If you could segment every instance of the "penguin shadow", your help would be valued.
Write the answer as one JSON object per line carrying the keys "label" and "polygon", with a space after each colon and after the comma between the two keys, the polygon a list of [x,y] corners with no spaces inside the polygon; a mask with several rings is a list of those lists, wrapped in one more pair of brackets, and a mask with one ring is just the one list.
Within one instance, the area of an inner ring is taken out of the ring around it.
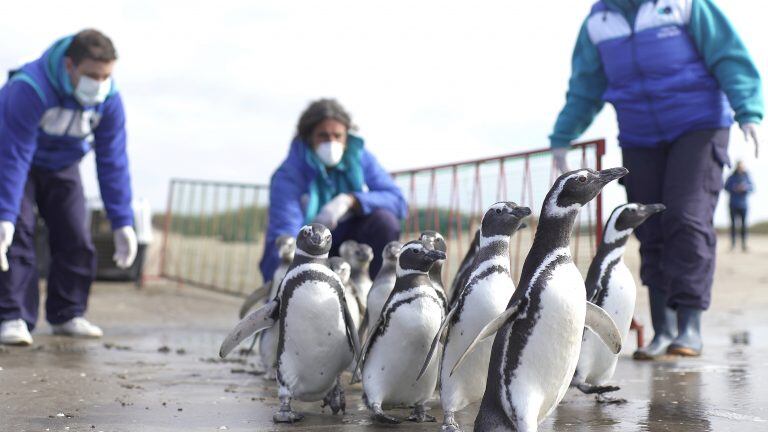
{"label": "penguin shadow", "polygon": [[685,432],[702,432],[713,431],[712,426],[704,405],[703,396],[705,387],[703,374],[701,370],[680,368],[678,363],[661,363],[653,366],[650,384],[651,392],[645,421],[640,423],[650,432],[664,432],[668,431]]}

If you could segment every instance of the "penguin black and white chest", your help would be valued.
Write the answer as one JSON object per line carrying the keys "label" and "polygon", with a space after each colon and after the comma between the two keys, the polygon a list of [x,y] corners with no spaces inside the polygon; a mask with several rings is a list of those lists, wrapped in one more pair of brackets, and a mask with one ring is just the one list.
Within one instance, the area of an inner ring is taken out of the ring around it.
{"label": "penguin black and white chest", "polygon": [[468,282],[446,319],[447,333],[440,367],[440,394],[444,417],[443,432],[461,430],[454,419],[454,413],[469,404],[480,400],[484,392],[491,349],[492,340],[488,339],[477,346],[458,369],[451,374],[451,368],[484,326],[504,311],[515,289],[510,272],[510,239],[525,217],[531,214],[529,207],[521,207],[512,202],[499,202],[489,208],[482,219],[479,237],[479,246],[469,272]]}
{"label": "penguin black and white chest", "polygon": [[351,273],[351,266],[347,261],[340,257],[332,257],[328,259],[328,265],[331,270],[338,275],[344,287],[344,293],[348,308],[355,324],[355,328],[360,328],[360,309],[358,301],[355,295],[355,289],[354,289],[350,279]]}
{"label": "penguin black and white chest", "polygon": [[428,417],[424,410],[424,404],[433,394],[437,379],[437,366],[436,362],[418,381],[419,366],[429,351],[432,338],[439,328],[444,315],[443,302],[437,295],[428,274],[429,269],[434,263],[445,259],[445,253],[434,249],[429,243],[417,240],[407,243],[402,249],[398,260],[397,279],[393,290],[383,309],[376,326],[366,342],[361,371],[365,400],[377,420],[388,422],[399,421],[383,413],[382,407],[395,406],[414,406],[413,420],[420,421]]}
{"label": "penguin black and white chest", "polygon": [[382,252],[382,266],[375,278],[367,298],[367,306],[363,322],[365,334],[370,334],[373,328],[377,323],[382,309],[385,303],[394,288],[396,276],[397,261],[403,245],[398,241],[392,241],[386,245]]}
{"label": "penguin black and white chest", "polygon": [[[597,313],[587,305],[584,280],[572,260],[569,246],[572,229],[579,209],[598,194],[605,184],[626,174],[624,167],[598,171],[587,169],[572,171],[559,177],[545,198],[533,244],[523,266],[520,281],[505,311],[486,326],[470,346],[470,350],[483,338],[495,334],[488,371],[486,387],[474,426],[474,431],[490,431],[509,430],[523,432],[536,431],[540,422],[551,413],[566,393],[578,361],[583,329],[588,323],[587,316]],[[618,332],[613,324],[599,321],[613,330],[614,345],[620,345]],[[452,370],[460,368],[463,356]]]}
{"label": "penguin black and white chest", "polygon": [[[626,243],[635,228],[642,224],[649,217],[664,210],[664,206],[660,204],[645,205],[636,203],[629,203],[617,207],[611,214],[606,223],[602,241],[588,271],[586,281],[586,291],[588,300],[604,309],[612,318],[618,327],[623,343],[626,341],[635,307],[636,297],[636,286],[633,276],[623,260]],[[600,386],[612,378],[619,356],[613,353],[591,332],[585,331],[583,336],[582,347],[573,383]]]}
{"label": "penguin black and white chest", "polygon": [[367,297],[372,285],[372,281],[369,272],[370,264],[373,259],[373,250],[369,245],[357,242],[353,240],[347,240],[340,246],[339,251],[340,256],[346,260],[351,266],[351,280],[356,290],[355,294],[361,306],[363,313],[367,306]]}
{"label": "penguin black and white chest", "polygon": [[452,308],[455,304],[459,296],[461,291],[465,287],[469,277],[471,269],[473,263],[479,247],[480,230],[479,227],[476,231],[472,241],[452,281],[450,291],[448,294],[449,302],[449,308]]}
{"label": "penguin black and white chest", "polygon": [[[447,311],[448,303],[448,296],[445,289],[442,276],[443,262],[439,261],[434,264],[430,270],[429,275],[435,289],[443,301]],[[438,231],[428,230],[420,233],[420,240],[428,242],[434,249],[447,254],[447,245],[445,239]]]}

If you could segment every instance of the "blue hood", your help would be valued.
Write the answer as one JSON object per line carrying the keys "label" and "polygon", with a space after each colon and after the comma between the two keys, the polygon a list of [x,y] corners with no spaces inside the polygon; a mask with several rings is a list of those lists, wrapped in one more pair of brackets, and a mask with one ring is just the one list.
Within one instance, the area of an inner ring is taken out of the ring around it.
{"label": "blue hood", "polygon": [[[64,60],[65,54],[71,43],[74,36],[70,35],[57,40],[52,46],[47,49],[43,55],[43,59],[45,71],[48,80],[58,95],[63,96],[73,96],[73,89],[69,76],[64,65]],[[110,92],[107,97],[113,96],[116,91],[116,87],[113,80]]]}

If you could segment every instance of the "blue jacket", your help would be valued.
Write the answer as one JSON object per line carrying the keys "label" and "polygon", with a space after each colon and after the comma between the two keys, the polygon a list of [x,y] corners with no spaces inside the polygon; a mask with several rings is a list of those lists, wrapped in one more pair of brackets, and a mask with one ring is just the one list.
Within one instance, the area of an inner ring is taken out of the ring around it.
{"label": "blue jacket", "polygon": [[764,113],[760,76],[744,45],[727,19],[711,0],[604,0],[596,3],[582,26],[572,58],[572,71],[565,106],[558,117],[550,140],[553,147],[566,146],[584,132],[607,100],[616,109],[620,132],[619,139],[621,147],[650,147],[675,140],[685,133],[698,130],[730,127],[734,110],[738,123],[759,123]]}
{"label": "blue jacket", "polygon": [[[271,279],[279,261],[274,243],[279,235],[297,235],[300,229],[305,223],[305,213],[310,185],[319,173],[308,161],[307,152],[311,151],[303,141],[295,139],[292,143],[287,157],[271,177],[270,188],[269,220],[267,229],[263,257],[259,266],[265,281]],[[347,140],[357,140],[362,149],[359,162],[362,169],[364,185],[361,191],[353,192],[360,205],[362,214],[366,215],[378,209],[385,209],[401,219],[405,217],[407,210],[406,202],[399,187],[395,184],[388,172],[384,170],[373,155],[364,146],[361,138],[349,135]]]}
{"label": "blue jacket", "polygon": [[15,222],[19,213],[23,191],[30,167],[52,171],[58,171],[79,162],[91,149],[95,148],[97,172],[103,202],[113,229],[133,224],[130,179],[126,149],[125,115],[121,99],[114,87],[104,103],[90,107],[82,107],[73,96],[73,89],[64,65],[64,54],[71,42],[70,36],[56,42],[39,59],[27,64],[12,74],[9,80],[0,90],[0,220]]}
{"label": "blue jacket", "polygon": [[[751,179],[748,173],[741,173],[735,172],[727,178],[725,185],[725,190],[730,194],[729,207],[737,209],[748,209],[747,195],[755,190]],[[737,190],[737,188],[743,188],[743,190]]]}

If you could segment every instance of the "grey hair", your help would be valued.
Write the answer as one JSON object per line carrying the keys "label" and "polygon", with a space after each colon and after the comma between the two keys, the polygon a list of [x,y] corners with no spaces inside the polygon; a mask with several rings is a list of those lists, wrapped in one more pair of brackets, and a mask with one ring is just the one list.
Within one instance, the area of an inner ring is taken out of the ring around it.
{"label": "grey hair", "polygon": [[346,127],[348,131],[356,129],[349,114],[336,99],[319,99],[311,103],[301,114],[297,127],[297,136],[301,138],[305,143],[309,142],[310,135],[316,126],[326,119],[332,119],[341,123]]}

